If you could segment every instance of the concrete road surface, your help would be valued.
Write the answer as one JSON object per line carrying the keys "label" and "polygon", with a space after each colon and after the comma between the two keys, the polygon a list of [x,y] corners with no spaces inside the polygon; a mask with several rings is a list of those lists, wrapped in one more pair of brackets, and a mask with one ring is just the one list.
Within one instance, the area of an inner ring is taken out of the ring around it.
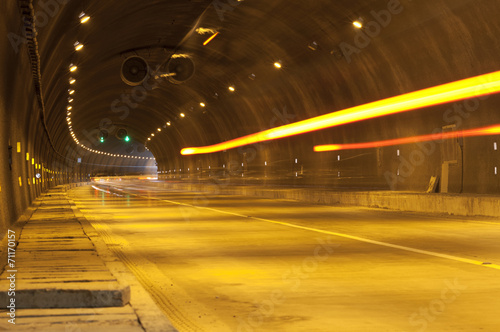
{"label": "concrete road surface", "polygon": [[236,196],[205,195],[201,193],[170,191],[156,188],[152,182],[118,181],[73,189],[69,194],[116,255],[130,268],[179,331],[346,331],[500,331],[500,252],[500,222],[492,219],[462,218],[405,213],[373,209],[320,206],[295,202]]}

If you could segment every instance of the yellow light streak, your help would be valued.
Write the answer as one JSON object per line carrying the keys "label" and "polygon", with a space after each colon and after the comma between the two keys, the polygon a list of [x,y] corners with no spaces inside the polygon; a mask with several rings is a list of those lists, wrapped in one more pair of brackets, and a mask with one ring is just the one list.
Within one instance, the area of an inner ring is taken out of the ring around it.
{"label": "yellow light streak", "polygon": [[482,75],[409,93],[330,113],[305,120],[270,129],[213,145],[198,147],[191,147],[181,150],[182,155],[202,154],[218,152],[246,145],[302,134],[364,120],[400,113],[432,106],[500,92],[500,71]]}

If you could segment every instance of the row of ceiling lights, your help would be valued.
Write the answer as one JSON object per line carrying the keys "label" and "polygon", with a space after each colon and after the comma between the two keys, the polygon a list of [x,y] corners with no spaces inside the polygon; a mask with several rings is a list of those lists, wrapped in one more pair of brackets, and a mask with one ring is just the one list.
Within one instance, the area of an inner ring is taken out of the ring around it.
{"label": "row of ceiling lights", "polygon": [[[203,44],[205,46],[217,36],[220,32],[212,29],[200,28],[199,27],[196,31],[201,34],[208,32],[212,33],[212,36],[206,40]],[[274,62],[274,66],[278,69],[282,69],[282,64],[281,60]],[[235,85],[231,85],[227,87],[230,92],[235,92],[236,90]],[[152,137],[156,137],[154,132],[146,139],[148,140],[146,141],[151,141]],[[167,128],[167,126],[171,126],[171,121],[167,121],[163,128]],[[199,105],[203,108],[207,106],[204,102],[200,102],[200,104]],[[181,113],[178,115],[182,118],[186,117],[184,113]],[[251,73],[251,78],[254,79],[256,75],[252,74]],[[156,131],[160,132],[163,130],[159,127]],[[147,142],[143,144],[147,145]],[[239,0],[237,1],[241,1],[243,0]]]}
{"label": "row of ceiling lights", "polygon": [[[282,62],[283,61],[279,60],[273,63],[275,68],[280,69],[282,68]],[[228,90],[231,92],[236,92],[236,88],[234,85],[230,85],[229,87],[228,85]],[[154,132],[149,135],[151,136],[146,139],[148,140],[146,141],[151,141],[154,136],[155,138],[155,132]],[[171,121],[167,121],[163,128],[167,128],[167,126],[171,126],[172,125]],[[205,102],[201,102],[199,103],[200,107],[204,108],[207,106]],[[185,113],[181,113],[178,115],[182,118],[185,118]],[[158,127],[157,132],[161,132],[162,130],[163,129],[159,128]],[[147,142],[143,144],[147,145]]]}
{"label": "row of ceiling lights", "polygon": [[[69,131],[75,143],[84,149],[90,152],[107,156],[114,157],[133,159],[148,159],[153,160],[154,158],[143,157],[123,155],[119,154],[114,154],[101,151],[90,148],[79,142],[72,127],[72,122],[71,118],[73,106],[72,105],[75,89],[70,87],[68,90],[68,103],[67,108],[66,119],[68,126]],[[85,24],[90,20],[90,16],[82,12],[79,16],[81,24]],[[84,45],[78,41],[74,43],[75,51],[79,51],[83,49]],[[74,73],[77,71],[78,67],[72,63],[69,67],[70,73]],[[69,82],[70,86],[74,85],[76,83],[76,79],[70,76]]]}

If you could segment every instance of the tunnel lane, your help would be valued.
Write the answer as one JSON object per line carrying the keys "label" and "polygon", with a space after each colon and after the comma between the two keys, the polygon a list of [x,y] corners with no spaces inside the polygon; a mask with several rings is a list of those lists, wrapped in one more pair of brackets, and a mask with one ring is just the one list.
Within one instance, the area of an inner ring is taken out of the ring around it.
{"label": "tunnel lane", "polygon": [[497,264],[500,260],[499,225],[495,220],[441,217],[368,209],[320,206],[287,201],[168,191],[140,182],[116,182],[90,187],[76,189],[72,192],[73,198],[82,211],[104,237],[107,243],[140,279],[180,331],[358,331],[367,329],[374,331],[455,331],[457,326],[492,331],[499,327],[492,309],[500,304],[490,289],[499,289]]}

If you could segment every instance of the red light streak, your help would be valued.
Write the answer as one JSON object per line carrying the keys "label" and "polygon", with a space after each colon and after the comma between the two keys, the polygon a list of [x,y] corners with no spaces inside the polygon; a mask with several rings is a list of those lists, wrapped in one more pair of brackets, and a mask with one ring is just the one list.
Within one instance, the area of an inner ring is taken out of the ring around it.
{"label": "red light streak", "polygon": [[342,144],[319,145],[314,147],[314,152],[322,152],[355,149],[362,149],[400,145],[420,142],[449,139],[459,137],[472,137],[494,135],[500,135],[500,125],[495,125],[486,127],[474,129],[459,131],[448,132],[402,138],[388,140],[362,143]]}

